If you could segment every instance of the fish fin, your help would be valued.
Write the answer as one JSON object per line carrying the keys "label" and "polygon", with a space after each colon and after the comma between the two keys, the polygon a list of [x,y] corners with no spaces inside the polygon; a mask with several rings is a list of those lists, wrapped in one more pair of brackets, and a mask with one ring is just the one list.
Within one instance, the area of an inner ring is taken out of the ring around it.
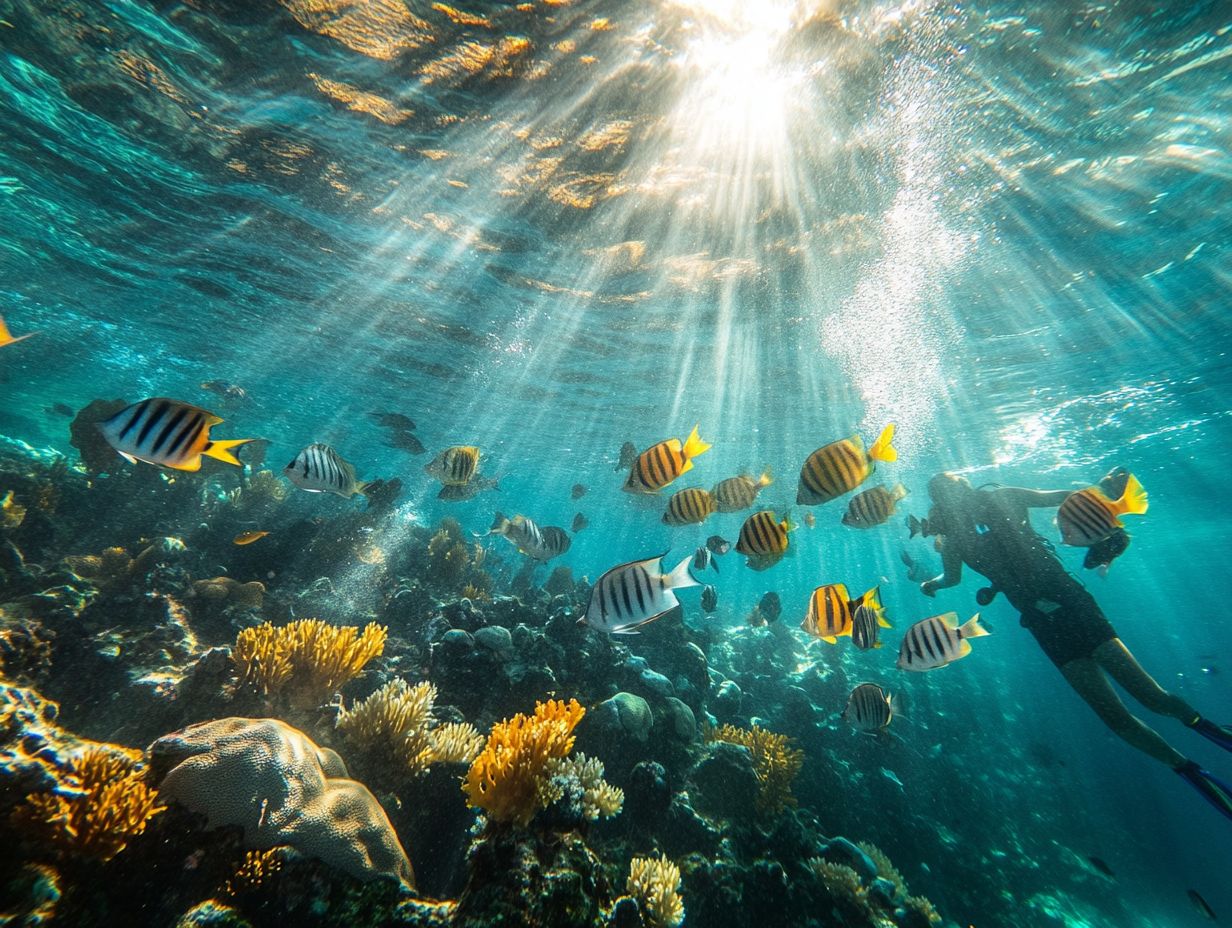
{"label": "fish fin", "polygon": [[[876,611],[877,620],[880,627],[887,628],[893,628],[892,624],[885,618],[884,609],[878,608]],[[880,647],[880,642],[875,646]]]}
{"label": "fish fin", "polygon": [[883,430],[869,451],[868,456],[874,460],[885,462],[892,462],[897,460],[898,454],[892,443],[895,430],[895,423],[890,423]]}
{"label": "fish fin", "polygon": [[225,420],[211,413],[206,413],[206,426],[209,427],[219,424],[225,421]]}
{"label": "fish fin", "polygon": [[119,455],[130,463],[134,464],[138,463],[138,459],[132,455],[126,452],[122,451],[118,451]]}
{"label": "fish fin", "polygon": [[243,467],[242,462],[228,450],[234,448],[255,440],[256,439],[239,439],[237,440],[226,440],[210,441],[203,450],[202,454],[230,464]]}
{"label": "fish fin", "polygon": [[664,579],[666,589],[672,590],[702,585],[699,581],[693,578],[689,570],[694,556],[689,555],[680,562]]}
{"label": "fish fin", "polygon": [[900,481],[891,491],[891,494],[895,501],[903,500],[910,493]]}
{"label": "fish fin", "polygon": [[960,642],[958,650],[958,658],[965,657],[971,652],[972,648],[971,643],[964,638]]}
{"label": "fish fin", "polygon": [[376,481],[356,481],[354,484],[354,493],[366,495],[368,490],[373,486]]}
{"label": "fish fin", "polygon": [[819,639],[833,645],[837,643],[837,637],[833,636],[823,636]]}
{"label": "fish fin", "polygon": [[40,333],[36,332],[30,333],[21,336],[13,337],[5,325],[2,319],[0,319],[0,347],[14,344],[29,338]]}
{"label": "fish fin", "polygon": [[710,444],[705,442],[699,437],[697,424],[695,424],[683,447],[682,453],[686,460],[686,465],[685,470],[688,470],[688,462],[693,458],[705,452],[711,448]]}
{"label": "fish fin", "polygon": [[1124,492],[1120,499],[1114,504],[1115,511],[1119,514],[1145,514],[1148,509],[1148,494],[1134,475],[1130,474],[1127,480]]}
{"label": "fish fin", "polygon": [[685,457],[685,459],[680,472],[682,475],[687,472],[693,469],[693,464],[691,459]]}
{"label": "fish fin", "polygon": [[757,484],[759,488],[763,488],[772,484],[774,480],[771,469],[770,468],[766,468],[758,479]]}
{"label": "fish fin", "polygon": [[202,465],[202,454],[197,454],[188,461],[182,464],[170,464],[164,465],[170,469],[183,472],[195,472],[199,471]]}
{"label": "fish fin", "polygon": [[937,617],[939,618],[947,628],[955,629],[959,627],[958,617],[956,612],[948,612]]}
{"label": "fish fin", "polygon": [[609,632],[609,634],[616,635],[636,635],[640,633],[635,628],[624,628],[620,629],[614,629]]}
{"label": "fish fin", "polygon": [[872,647],[875,649],[879,649],[883,647],[883,642],[879,641],[878,641],[874,643]]}
{"label": "fish fin", "polygon": [[987,636],[991,633],[980,624],[980,614],[976,613],[965,623],[962,626],[959,630],[964,638]]}

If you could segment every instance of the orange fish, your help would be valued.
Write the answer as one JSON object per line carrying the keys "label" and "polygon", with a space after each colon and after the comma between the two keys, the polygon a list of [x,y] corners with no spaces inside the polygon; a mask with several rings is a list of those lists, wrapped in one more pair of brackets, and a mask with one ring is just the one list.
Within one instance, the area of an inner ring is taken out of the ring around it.
{"label": "orange fish", "polygon": [[233,540],[234,545],[245,546],[253,543],[270,534],[268,531],[249,531],[237,535]]}
{"label": "orange fish", "polygon": [[30,333],[14,338],[4,321],[3,317],[0,317],[0,347],[16,343],[28,338],[37,333]]}

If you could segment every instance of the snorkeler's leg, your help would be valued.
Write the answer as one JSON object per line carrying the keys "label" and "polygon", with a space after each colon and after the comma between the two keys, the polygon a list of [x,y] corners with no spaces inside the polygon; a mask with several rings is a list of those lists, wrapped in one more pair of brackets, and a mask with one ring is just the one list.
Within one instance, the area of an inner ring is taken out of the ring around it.
{"label": "snorkeler's leg", "polygon": [[1182,698],[1163,689],[1157,682],[1138,662],[1119,638],[1114,638],[1098,646],[1093,653],[1094,660],[1139,703],[1152,712],[1171,717],[1191,725],[1200,717],[1199,713]]}
{"label": "snorkeler's leg", "polygon": [[1118,696],[1103,669],[1094,659],[1080,658],[1067,663],[1060,669],[1069,684],[1092,708],[1108,728],[1132,746],[1174,769],[1186,764],[1186,758],[1174,749],[1157,733],[1132,714]]}

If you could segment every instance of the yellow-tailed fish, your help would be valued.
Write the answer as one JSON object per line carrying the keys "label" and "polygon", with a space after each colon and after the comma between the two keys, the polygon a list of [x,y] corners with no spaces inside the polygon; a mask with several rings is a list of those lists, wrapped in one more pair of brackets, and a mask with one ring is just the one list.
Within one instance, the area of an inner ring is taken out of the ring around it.
{"label": "yellow-tailed fish", "polygon": [[990,634],[980,623],[978,613],[960,627],[957,614],[951,612],[941,615],[929,617],[914,624],[907,630],[901,645],[897,665],[899,669],[913,671],[925,671],[942,667],[967,655],[971,650],[970,638],[984,636]]}
{"label": "yellow-tailed fish", "polygon": [[888,490],[883,484],[861,492],[851,498],[847,510],[842,519],[842,524],[852,527],[863,528],[871,528],[885,523],[895,511],[898,502],[908,495],[906,488],[900,483]]}
{"label": "yellow-tailed fish", "polygon": [[877,732],[886,729],[897,711],[897,701],[878,685],[871,683],[861,683],[852,690],[842,715],[843,719],[862,731]]}
{"label": "yellow-tailed fish", "polygon": [[200,469],[202,456],[208,456],[238,466],[243,464],[229,451],[254,439],[210,440],[210,429],[224,420],[210,412],[184,402],[163,398],[150,398],[129,406],[97,425],[110,446],[129,462],[140,461],[176,470],[192,472]]}
{"label": "yellow-tailed fish", "polygon": [[434,477],[447,486],[460,486],[468,483],[476,473],[480,456],[480,448],[473,446],[453,446],[442,451],[424,467],[425,472]]}
{"label": "yellow-tailed fish", "polygon": [[634,493],[656,493],[693,467],[692,459],[708,450],[711,446],[700,439],[696,425],[683,445],[678,438],[662,441],[638,455],[630,470],[623,490]]}
{"label": "yellow-tailed fish", "polygon": [[738,511],[749,508],[753,505],[760,490],[772,483],[774,479],[768,469],[757,478],[744,474],[721,481],[712,488],[711,494],[714,498],[718,512],[723,513]]}
{"label": "yellow-tailed fish", "polygon": [[861,438],[857,435],[828,444],[811,453],[802,467],[798,486],[797,503],[805,505],[816,505],[835,499],[856,488],[872,474],[877,461],[889,462],[897,459],[897,452],[892,443],[895,427],[892,423],[887,425],[871,448],[866,451]]}
{"label": "yellow-tailed fish", "polygon": [[1124,525],[1118,517],[1125,514],[1145,514],[1148,509],[1148,495],[1137,479],[1132,474],[1128,477],[1122,497],[1111,501],[1098,487],[1092,487],[1072,493],[1061,503],[1057,515],[1057,524],[1061,531],[1063,543],[1073,546],[1089,547],[1107,538]]}
{"label": "yellow-tailed fish", "polygon": [[0,348],[29,338],[38,333],[30,333],[15,337],[11,333],[2,317],[0,317]]}
{"label": "yellow-tailed fish", "polygon": [[663,523],[676,526],[703,523],[715,510],[715,501],[708,491],[698,488],[689,488],[675,492],[668,502],[667,508],[662,518]]}
{"label": "yellow-tailed fish", "polygon": [[587,612],[578,622],[612,634],[634,634],[640,627],[657,619],[679,605],[674,590],[701,585],[689,573],[692,556],[685,557],[669,574],[661,574],[661,560],[665,554],[616,566],[604,574],[594,584]]}
{"label": "yellow-tailed fish", "polygon": [[247,546],[269,535],[269,531],[249,531],[237,535],[233,540],[233,544],[240,546]]}
{"label": "yellow-tailed fish", "polygon": [[370,484],[356,479],[355,467],[348,462],[331,446],[321,443],[313,443],[303,449],[283,470],[284,475],[296,486],[309,492],[327,492],[347,498],[364,493]]}
{"label": "yellow-tailed fish", "polygon": [[788,533],[796,527],[788,519],[778,520],[776,514],[769,510],[761,510],[748,517],[742,525],[736,547],[737,552],[747,555],[747,565],[756,570],[763,570],[777,563],[788,550],[789,542]]}
{"label": "yellow-tailed fish", "polygon": [[834,645],[839,637],[852,635],[854,614],[860,607],[869,609],[885,628],[890,626],[878,614],[880,610],[879,589],[875,587],[867,591],[856,600],[851,600],[844,583],[822,585],[815,589],[810,597],[806,615],[800,627],[809,634]]}
{"label": "yellow-tailed fish", "polygon": [[888,628],[892,627],[885,617],[885,612],[879,597],[879,588],[875,588],[862,596],[852,610],[851,635],[854,644],[860,650],[878,649],[883,646],[879,638],[880,628]]}

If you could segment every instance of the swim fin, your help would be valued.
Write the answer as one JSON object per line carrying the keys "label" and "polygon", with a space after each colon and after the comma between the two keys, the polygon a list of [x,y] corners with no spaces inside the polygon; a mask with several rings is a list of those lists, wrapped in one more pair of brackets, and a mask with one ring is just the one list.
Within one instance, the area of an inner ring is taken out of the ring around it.
{"label": "swim fin", "polygon": [[1188,782],[1213,806],[1232,822],[1232,786],[1222,781],[1209,772],[1203,769],[1194,761],[1188,761],[1182,766],[1175,768],[1177,773]]}
{"label": "swim fin", "polygon": [[1232,752],[1232,727],[1218,725],[1205,718],[1200,717],[1189,726],[1199,734],[1226,750]]}

